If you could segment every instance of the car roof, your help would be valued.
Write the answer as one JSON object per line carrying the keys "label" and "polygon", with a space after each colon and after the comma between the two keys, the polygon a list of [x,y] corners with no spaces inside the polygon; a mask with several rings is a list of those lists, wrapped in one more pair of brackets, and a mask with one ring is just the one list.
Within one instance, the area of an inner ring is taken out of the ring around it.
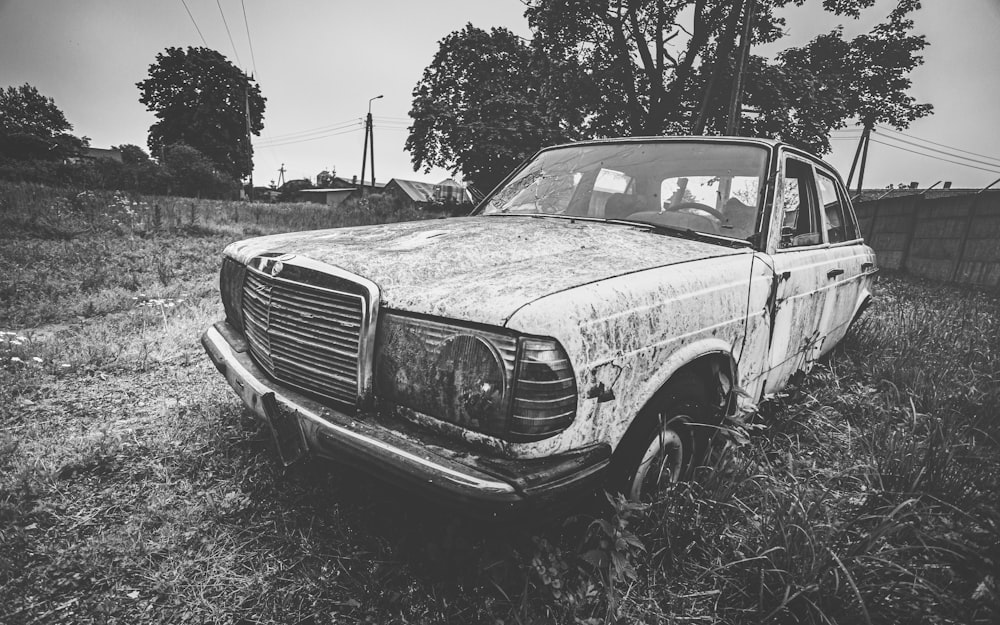
{"label": "car roof", "polygon": [[674,135],[670,136],[641,136],[595,139],[561,144],[547,147],[542,150],[554,149],[573,146],[624,143],[652,143],[685,142],[740,143],[763,146],[770,148],[776,148],[781,146],[792,147],[788,144],[778,140],[766,138],[735,136],[723,136]]}
{"label": "car roof", "polygon": [[783,141],[768,138],[714,135],[709,136],[695,135],[673,135],[671,136],[646,136],[607,138],[580,141],[550,146],[542,148],[538,153],[561,148],[608,144],[637,143],[656,143],[689,142],[754,145],[771,150],[773,155],[780,147],[823,166],[840,178],[839,172],[829,163],[822,158],[808,151]]}

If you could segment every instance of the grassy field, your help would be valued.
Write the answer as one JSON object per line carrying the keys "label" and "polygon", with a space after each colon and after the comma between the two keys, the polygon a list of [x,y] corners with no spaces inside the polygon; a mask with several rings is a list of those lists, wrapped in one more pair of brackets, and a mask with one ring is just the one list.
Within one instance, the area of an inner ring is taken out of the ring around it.
{"label": "grassy field", "polygon": [[877,304],[837,350],[804,381],[725,431],[728,442],[711,471],[651,506],[593,505],[569,519],[528,526],[498,525],[443,513],[346,469],[315,463],[282,469],[266,433],[257,427],[202,353],[197,337],[222,314],[216,291],[219,251],[230,241],[256,234],[422,217],[377,204],[336,214],[323,207],[140,198],[21,185],[0,188],[0,486],[0,623],[24,623],[762,623],[997,623],[1000,617],[1000,297],[884,275],[877,284]]}

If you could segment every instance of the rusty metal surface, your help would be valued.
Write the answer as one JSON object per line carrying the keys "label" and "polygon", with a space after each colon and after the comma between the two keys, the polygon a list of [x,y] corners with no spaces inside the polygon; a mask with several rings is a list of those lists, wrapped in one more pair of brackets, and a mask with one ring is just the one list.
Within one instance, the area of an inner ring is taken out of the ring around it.
{"label": "rusty metal surface", "polygon": [[[772,273],[766,259],[747,250],[724,258],[698,261],[624,276],[563,292],[539,300],[518,312],[508,325],[517,330],[552,335],[562,343],[573,362],[581,395],[577,418],[567,431],[555,438],[510,447],[508,452],[527,456],[544,455],[570,449],[592,440],[616,445],[639,410],[679,367],[703,355],[733,353],[738,362],[738,384],[752,394],[759,389],[764,370],[770,317],[765,313]],[[588,396],[588,389],[612,390],[614,399],[601,398],[599,392]]]}
{"label": "rusty metal surface", "polygon": [[274,235],[231,244],[224,253],[242,262],[265,252],[293,253],[333,265],[370,279],[381,288],[383,306],[484,324],[503,325],[517,309],[543,296],[593,282],[648,269],[705,258],[746,254],[746,250],[653,234],[643,229],[629,226],[578,221],[507,216],[458,218]]}

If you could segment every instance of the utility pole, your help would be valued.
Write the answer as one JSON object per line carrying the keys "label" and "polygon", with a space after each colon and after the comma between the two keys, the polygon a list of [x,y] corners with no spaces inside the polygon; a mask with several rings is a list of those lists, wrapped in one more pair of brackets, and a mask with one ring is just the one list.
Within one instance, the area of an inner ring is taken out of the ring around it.
{"label": "utility pole", "polygon": [[253,193],[254,189],[253,178],[253,161],[251,135],[251,122],[249,104],[249,80],[245,87],[245,106],[246,128],[247,152],[249,171],[249,190],[248,197],[250,201],[253,201]]}
{"label": "utility pole", "polygon": [[754,16],[755,0],[746,0],[743,29],[737,61],[737,65],[732,88],[729,112],[725,135],[738,135],[741,114],[743,85],[743,76],[748,58],[751,36],[751,24]]}
{"label": "utility pole", "polygon": [[383,94],[369,99],[365,128],[365,135],[363,151],[363,161],[361,175],[361,183],[362,195],[364,190],[365,180],[366,166],[369,149],[369,140],[370,138],[372,167],[372,189],[374,189],[375,179],[374,150],[373,125],[371,111],[371,104],[373,100],[383,98]]}
{"label": "utility pole", "polygon": [[721,45],[717,47],[716,57],[711,75],[703,95],[698,116],[692,129],[692,135],[703,135],[708,121],[710,100],[715,91],[715,86],[725,68],[729,63],[729,59],[735,40],[740,16],[743,11],[743,6],[733,6],[727,19],[725,33]]}
{"label": "utility pole", "polygon": [[279,171],[278,187],[280,188],[285,182],[285,178],[284,175],[286,170],[283,163],[282,164],[278,171]]}
{"label": "utility pole", "polygon": [[861,165],[857,191],[861,193],[864,171],[866,164],[869,141],[870,141],[870,135],[873,130],[873,124],[865,120],[863,131],[859,141],[849,174],[846,187],[850,188],[859,158],[861,158]]}
{"label": "utility pole", "polygon": [[872,130],[870,126],[866,126],[864,137],[864,149],[861,158],[857,190],[859,194],[863,188],[863,179],[866,167],[867,158],[870,141],[870,134]]}

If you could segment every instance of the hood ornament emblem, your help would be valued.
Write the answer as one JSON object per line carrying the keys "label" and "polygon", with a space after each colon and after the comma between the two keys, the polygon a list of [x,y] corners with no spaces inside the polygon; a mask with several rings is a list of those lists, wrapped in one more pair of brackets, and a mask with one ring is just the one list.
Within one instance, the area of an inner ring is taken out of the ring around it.
{"label": "hood ornament emblem", "polygon": [[[295,258],[295,254],[287,253],[281,255],[274,259],[273,263],[270,266],[269,275],[276,278],[284,269],[284,261],[288,261]],[[261,258],[261,270],[265,271],[268,260],[265,258]]]}

